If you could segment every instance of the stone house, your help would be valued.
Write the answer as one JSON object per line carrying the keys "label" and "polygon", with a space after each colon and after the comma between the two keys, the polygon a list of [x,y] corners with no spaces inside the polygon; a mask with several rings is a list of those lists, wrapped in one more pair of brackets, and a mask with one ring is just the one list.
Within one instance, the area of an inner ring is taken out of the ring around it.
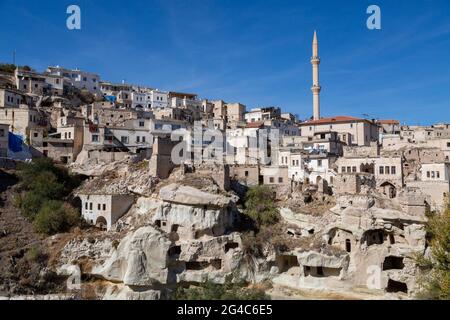
{"label": "stone house", "polygon": [[263,184],[266,185],[288,185],[290,184],[290,180],[288,174],[288,167],[286,166],[261,166],[260,173],[262,177]]}
{"label": "stone house", "polygon": [[255,186],[260,184],[260,165],[234,165],[230,167],[230,178],[246,186]]}
{"label": "stone house", "polygon": [[86,222],[101,228],[109,230],[115,222],[127,212],[134,202],[134,196],[129,194],[94,194],[80,193],[76,195],[81,199],[81,205],[82,215]]}
{"label": "stone house", "polygon": [[302,136],[313,136],[317,132],[334,131],[338,133],[341,141],[348,142],[350,145],[369,146],[371,141],[378,141],[378,126],[375,122],[365,119],[343,116],[338,116],[330,118],[323,118],[316,120],[307,121],[299,124]]}
{"label": "stone house", "polygon": [[440,163],[422,163],[420,171],[421,173],[420,180],[408,181],[406,185],[409,187],[418,188],[421,192],[427,196],[427,202],[431,209],[440,211],[444,209],[449,200],[450,190],[450,163],[446,162]]}

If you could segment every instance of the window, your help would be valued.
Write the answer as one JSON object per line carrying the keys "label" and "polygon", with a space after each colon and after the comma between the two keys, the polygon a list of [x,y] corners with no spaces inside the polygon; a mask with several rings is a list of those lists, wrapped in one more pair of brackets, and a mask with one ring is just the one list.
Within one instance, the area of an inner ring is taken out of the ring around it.
{"label": "window", "polygon": [[435,178],[435,172],[433,171],[431,171],[431,178]]}
{"label": "window", "polygon": [[85,208],[87,211],[88,207],[88,202],[85,202]]}
{"label": "window", "polygon": [[396,167],[395,166],[391,166],[391,174],[396,174]]}
{"label": "window", "polygon": [[125,144],[128,144],[128,137],[126,136],[121,136],[121,142]]}
{"label": "window", "polygon": [[295,160],[292,160],[292,165],[295,166]]}
{"label": "window", "polygon": [[355,173],[357,170],[356,166],[353,166],[352,168],[352,172]]}
{"label": "window", "polygon": [[140,142],[140,138],[138,135],[136,138],[136,142],[139,143]]}
{"label": "window", "polygon": [[347,166],[347,172],[350,173],[351,171],[351,167],[349,166]]}
{"label": "window", "polygon": [[[35,131],[33,135],[36,139],[38,137],[38,133],[36,132]],[[0,136],[1,136],[1,135],[0,134]]]}
{"label": "window", "polygon": [[341,169],[342,174],[343,173],[347,172],[346,171],[345,169],[347,168],[343,167]]}
{"label": "window", "polygon": [[269,178],[270,183],[274,183],[274,178],[272,177]]}
{"label": "window", "polygon": [[98,206],[98,210],[101,210],[101,204],[99,202]]}
{"label": "window", "polygon": [[146,138],[144,135],[142,138],[142,142],[145,143],[146,142]]}
{"label": "window", "polygon": [[450,147],[450,142],[447,142],[447,147]]}
{"label": "window", "polygon": [[89,205],[89,209],[92,210],[93,210],[93,205],[92,201]]}
{"label": "window", "polygon": [[279,177],[278,180],[279,183],[283,183],[283,178],[281,177]]}
{"label": "window", "polygon": [[322,160],[318,160],[318,167],[322,167]]}
{"label": "window", "polygon": [[430,178],[430,171],[427,171],[427,178]]}
{"label": "window", "polygon": [[379,167],[379,172],[380,174],[384,174],[384,167],[382,166]]}
{"label": "window", "polygon": [[249,175],[249,171],[245,171],[244,175],[245,173],[245,177],[248,177]]}
{"label": "window", "polygon": [[99,136],[97,135],[92,135],[92,142],[99,142]]}
{"label": "window", "polygon": [[103,211],[106,211],[106,204],[103,204]]}
{"label": "window", "polygon": [[140,121],[139,124],[140,127],[144,127],[145,123],[144,121]]}
{"label": "window", "polygon": [[440,172],[438,171],[436,171],[436,178],[440,178]]}
{"label": "window", "polygon": [[390,167],[388,166],[385,167],[385,172],[386,174],[390,174]]}

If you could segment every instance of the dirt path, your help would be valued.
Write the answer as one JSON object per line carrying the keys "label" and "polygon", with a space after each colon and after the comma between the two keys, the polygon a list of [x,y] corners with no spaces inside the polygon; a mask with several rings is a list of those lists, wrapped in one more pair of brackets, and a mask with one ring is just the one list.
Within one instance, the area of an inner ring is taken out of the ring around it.
{"label": "dirt path", "polygon": [[373,292],[369,292],[365,290],[349,292],[336,292],[330,291],[308,290],[299,290],[293,289],[278,285],[274,285],[272,289],[266,293],[274,300],[374,300],[383,299],[383,295],[377,294]]}

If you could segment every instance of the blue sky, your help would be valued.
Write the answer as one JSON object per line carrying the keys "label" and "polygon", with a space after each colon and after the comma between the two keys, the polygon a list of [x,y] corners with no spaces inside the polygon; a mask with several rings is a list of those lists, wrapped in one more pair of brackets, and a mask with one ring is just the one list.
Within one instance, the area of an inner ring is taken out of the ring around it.
{"label": "blue sky", "polygon": [[[311,117],[312,109],[310,56],[313,31],[318,30],[321,64],[321,102],[322,116],[349,115],[360,117],[366,114],[374,118],[393,118],[409,124],[428,124],[436,122],[450,122],[450,0],[384,1],[386,0],[306,1],[203,0],[199,1],[143,0],[134,1],[90,0],[58,0],[34,1],[0,0],[0,62],[11,62],[13,49],[17,50],[17,63],[27,64],[40,71],[51,65],[58,65],[100,73],[103,80],[118,82],[124,79],[129,82],[167,90],[194,92],[205,98],[244,103],[248,108],[274,105],[305,118]],[[66,28],[66,7],[71,4],[80,5],[82,13],[82,30],[72,32]],[[366,9],[372,3],[381,7],[382,30],[368,30]]]}

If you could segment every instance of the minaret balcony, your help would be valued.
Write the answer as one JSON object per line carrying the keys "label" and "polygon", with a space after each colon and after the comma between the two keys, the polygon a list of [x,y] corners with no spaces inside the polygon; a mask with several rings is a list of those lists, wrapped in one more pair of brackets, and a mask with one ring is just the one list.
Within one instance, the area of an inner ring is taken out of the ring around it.
{"label": "minaret balcony", "polygon": [[314,93],[319,93],[321,90],[321,86],[314,85],[311,87],[311,91]]}
{"label": "minaret balcony", "polygon": [[311,63],[314,64],[320,64],[320,58],[318,57],[312,57],[311,59]]}

